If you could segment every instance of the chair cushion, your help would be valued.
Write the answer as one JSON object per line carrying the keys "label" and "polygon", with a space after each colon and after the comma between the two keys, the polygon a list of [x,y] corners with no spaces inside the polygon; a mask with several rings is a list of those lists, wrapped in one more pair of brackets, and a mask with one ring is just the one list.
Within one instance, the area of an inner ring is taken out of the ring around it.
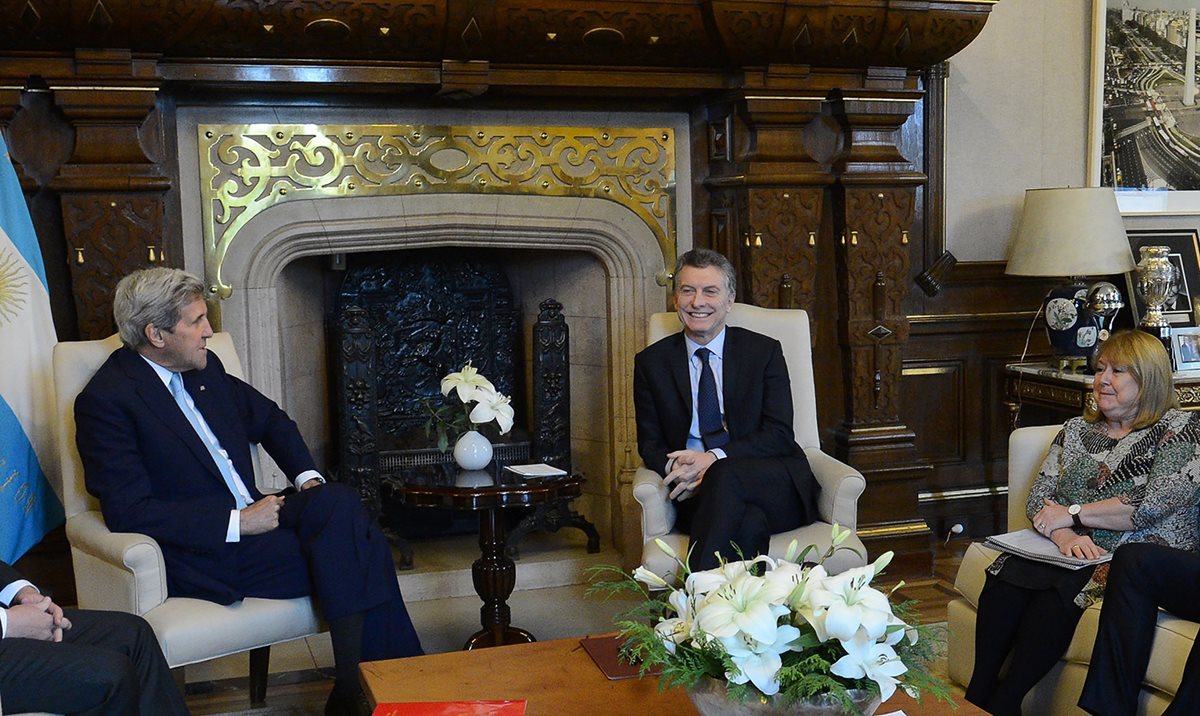
{"label": "chair cushion", "polygon": [[251,598],[226,606],[203,600],[173,597],[144,615],[157,636],[168,665],[173,668],[311,635],[322,630],[310,598],[306,597],[285,600]]}
{"label": "chair cushion", "polygon": [[973,609],[977,609],[979,596],[986,580],[986,568],[999,556],[1000,552],[985,546],[981,543],[976,542],[971,544],[964,555],[955,579],[955,588],[967,601]]}

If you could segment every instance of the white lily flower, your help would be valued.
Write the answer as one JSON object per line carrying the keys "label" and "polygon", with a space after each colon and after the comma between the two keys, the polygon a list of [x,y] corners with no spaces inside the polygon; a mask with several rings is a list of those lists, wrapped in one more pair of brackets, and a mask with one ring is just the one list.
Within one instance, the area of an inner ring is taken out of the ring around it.
{"label": "white lily flower", "polygon": [[686,580],[685,588],[692,593],[701,596],[729,583],[741,576],[749,573],[752,566],[760,562],[773,569],[776,561],[764,555],[751,560],[742,561],[726,562],[717,567],[706,570],[691,573]]}
{"label": "white lily flower", "polygon": [[[874,564],[848,570],[823,580],[822,591],[813,596],[816,606],[826,608],[824,626],[829,636],[843,640],[851,639],[861,627],[865,628],[872,639],[877,640],[883,636],[892,617],[891,607],[886,595],[869,586],[869,582],[879,571]],[[876,564],[886,557],[890,560],[890,553],[879,559]]]}
{"label": "white lily flower", "polygon": [[495,386],[468,362],[460,371],[447,374],[441,381],[441,394],[447,397],[452,390],[457,390],[458,398],[465,404],[475,400],[477,391],[482,388],[495,394]]}
{"label": "white lily flower", "polygon": [[790,650],[791,643],[800,637],[800,631],[793,626],[785,625],[777,629],[774,639],[769,642],[758,641],[744,634],[729,638],[722,639],[721,642],[737,669],[737,673],[726,672],[726,677],[733,683],[744,683],[748,680],[766,696],[776,695],[780,689],[778,677],[779,671],[782,666],[781,654]]}
{"label": "white lily flower", "polygon": [[657,574],[647,569],[643,566],[639,565],[635,570],[632,576],[636,580],[643,583],[652,588],[658,589],[665,588],[669,588],[670,585]]}
{"label": "white lily flower", "polygon": [[897,677],[907,672],[907,668],[899,658],[891,646],[878,643],[861,629],[851,640],[841,640],[842,645],[848,653],[832,665],[830,670],[834,675],[851,679],[869,678],[879,686],[882,700],[886,701],[893,695],[898,682]]}
{"label": "white lily flower", "polygon": [[469,414],[469,420],[475,424],[480,424],[495,420],[500,429],[500,434],[506,434],[511,430],[514,420],[514,411],[510,404],[510,398],[491,389],[477,388],[473,399],[478,401]]}
{"label": "white lily flower", "polygon": [[[789,585],[783,601],[799,619],[811,625],[818,639],[823,642],[829,638],[824,622],[829,598],[820,596],[825,593],[824,582],[828,575],[823,566],[802,567],[794,564],[781,563],[777,569],[767,574],[765,578],[780,585]],[[793,622],[799,625],[800,621],[794,618]]]}
{"label": "white lily flower", "polygon": [[718,638],[733,637],[741,631],[760,642],[774,643],[779,617],[788,614],[788,606],[771,601],[771,593],[764,579],[745,572],[729,583],[709,593],[696,607],[696,623],[701,630]]}
{"label": "white lily flower", "polygon": [[676,653],[676,646],[690,637],[690,626],[683,619],[672,618],[662,620],[655,625],[654,630],[669,653],[673,655]]}

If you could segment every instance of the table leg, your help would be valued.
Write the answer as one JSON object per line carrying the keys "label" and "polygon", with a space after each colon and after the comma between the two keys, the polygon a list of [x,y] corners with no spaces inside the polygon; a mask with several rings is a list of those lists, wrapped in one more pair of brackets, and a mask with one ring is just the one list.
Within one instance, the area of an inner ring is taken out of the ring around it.
{"label": "table leg", "polygon": [[537,641],[528,631],[510,626],[511,612],[506,600],[515,587],[515,563],[506,555],[506,532],[501,508],[490,508],[480,512],[479,542],[482,556],[473,563],[472,572],[474,587],[484,603],[480,610],[482,629],[467,640],[464,649],[469,649]]}

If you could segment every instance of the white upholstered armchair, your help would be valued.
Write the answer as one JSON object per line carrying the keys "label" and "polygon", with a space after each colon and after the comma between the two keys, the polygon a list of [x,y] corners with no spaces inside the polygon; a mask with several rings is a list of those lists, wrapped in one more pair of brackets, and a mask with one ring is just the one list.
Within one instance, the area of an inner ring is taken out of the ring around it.
{"label": "white upholstered armchair", "polygon": [[[820,520],[812,524],[772,536],[768,552],[771,556],[782,557],[792,540],[796,540],[801,548],[811,544],[823,551],[830,546],[832,523],[854,531],[857,526],[857,502],[865,487],[865,479],[857,470],[823,453],[820,449],[808,315],[803,310],[767,309],[737,303],[728,315],[728,325],[743,327],[775,338],[781,342],[789,373],[793,398],[795,438],[804,450],[821,490],[818,502]],[[638,468],[633,484],[633,495],[642,508],[642,565],[670,582],[677,567],[676,563],[656,545],[655,539],[661,539],[681,557],[687,553],[689,537],[674,530],[675,510],[661,476],[643,466]],[[858,551],[839,550],[825,565],[831,573],[866,564],[866,550],[856,534],[843,544]],[[652,343],[682,328],[676,313],[657,313],[650,317],[646,343]]]}
{"label": "white upholstered armchair", "polygon": [[[168,597],[163,557],[157,542],[144,534],[110,532],[104,522],[97,500],[86,492],[82,465],[76,449],[74,403],[78,394],[120,342],[116,335],[104,340],[58,343],[52,353],[59,419],[61,482],[57,487],[67,515],[66,532],[71,546],[79,607],[121,611],[142,615],[153,627],[169,666],[175,668],[250,650],[250,692],[252,704],[264,701],[270,645],[318,633],[323,629],[309,597],[283,600],[249,598],[229,606],[197,599]],[[228,373],[241,378],[242,368],[228,333],[216,333],[207,346],[219,356]]]}

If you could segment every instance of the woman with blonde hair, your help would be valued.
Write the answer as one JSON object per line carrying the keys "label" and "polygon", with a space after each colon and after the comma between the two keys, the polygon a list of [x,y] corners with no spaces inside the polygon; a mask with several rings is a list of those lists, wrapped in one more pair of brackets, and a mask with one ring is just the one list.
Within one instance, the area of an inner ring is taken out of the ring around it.
{"label": "woman with blonde hair", "polygon": [[[1200,478],[1200,414],[1179,410],[1173,387],[1171,360],[1159,340],[1143,332],[1131,331],[1113,334],[1098,351],[1092,403],[1082,417],[1069,420],[1054,440],[1031,489],[1026,508],[1032,527],[1053,541],[1063,555],[1094,559],[1126,543],[1149,542],[1190,550],[1197,548],[1196,488]],[[987,581],[979,598],[974,671],[965,697],[992,714],[1019,714],[1022,698],[1060,658],[1069,644],[1083,610],[1103,595],[1109,565],[1072,570],[1003,553],[988,569]]]}

